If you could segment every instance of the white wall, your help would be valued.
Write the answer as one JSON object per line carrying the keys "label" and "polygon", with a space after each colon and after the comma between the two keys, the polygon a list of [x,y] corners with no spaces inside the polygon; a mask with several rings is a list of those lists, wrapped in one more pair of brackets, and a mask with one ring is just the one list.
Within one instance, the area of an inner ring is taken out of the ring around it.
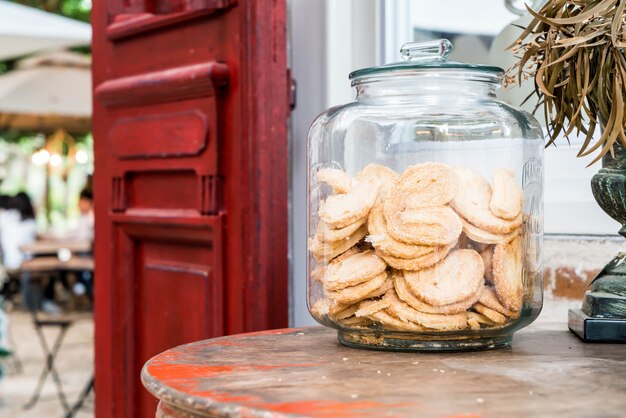
{"label": "white wall", "polygon": [[291,149],[291,259],[291,326],[302,326],[316,324],[306,309],[306,203],[306,145],[308,129],[315,117],[331,106],[352,101],[354,96],[348,77],[349,73],[355,69],[377,64],[376,57],[379,52],[376,47],[377,27],[376,14],[377,0],[289,0],[289,29],[292,76],[297,82],[297,106],[292,114]]}

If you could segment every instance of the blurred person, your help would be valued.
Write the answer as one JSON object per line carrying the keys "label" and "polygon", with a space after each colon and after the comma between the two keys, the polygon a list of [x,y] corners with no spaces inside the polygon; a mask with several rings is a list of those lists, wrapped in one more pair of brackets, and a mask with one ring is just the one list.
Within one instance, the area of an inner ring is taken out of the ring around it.
{"label": "blurred person", "polygon": [[84,241],[93,241],[94,235],[94,222],[95,222],[93,206],[93,194],[89,189],[84,189],[80,194],[78,206],[80,213],[76,227],[70,232],[72,239]]}
{"label": "blurred person", "polygon": [[[2,264],[0,273],[1,275],[0,282],[2,285],[2,296],[0,296],[0,358],[5,357],[11,354],[8,344],[8,333],[9,319],[4,309],[4,297],[5,293],[9,293],[5,286],[7,286],[7,280],[6,268]],[[6,195],[0,195],[0,212],[8,209],[9,207],[10,197]],[[3,374],[2,368],[0,364],[0,379]]]}
{"label": "blurred person", "polygon": [[[86,241],[93,242],[94,230],[93,193],[87,188],[81,191],[78,204],[78,208],[80,213],[76,226],[63,236],[63,240],[82,241]],[[91,301],[93,290],[93,276],[91,271],[79,271],[74,274],[76,274],[76,281],[71,289],[74,294],[78,296],[86,294]],[[44,308],[50,308],[55,312],[58,305],[49,303],[54,301],[55,297],[55,287],[57,280],[56,277],[49,280],[44,292]],[[57,279],[61,283],[65,290],[70,291],[70,286],[67,272],[61,271]],[[91,251],[84,253],[80,253],[76,255],[91,255]]]}
{"label": "blurred person", "polygon": [[20,246],[32,243],[37,239],[37,227],[35,219],[35,213],[30,199],[26,193],[21,192],[11,198],[9,198],[4,210],[0,211],[0,244],[2,251],[2,256],[4,265],[7,270],[14,270],[18,269],[25,258],[24,254],[20,251]]}
{"label": "blurred person", "polygon": [[[86,187],[80,194],[78,206],[80,213],[76,227],[72,232],[72,238],[76,240],[89,241],[93,243],[94,235],[94,226],[95,222],[93,202],[93,192]],[[77,282],[73,285],[73,292],[77,295],[81,295],[86,294],[91,301],[93,294],[93,275],[91,271],[78,272]],[[91,252],[82,255],[92,255]]]}
{"label": "blurred person", "polygon": [[[30,199],[26,193],[21,192],[13,197],[9,198],[4,201],[4,209],[0,211],[0,246],[2,250],[2,257],[4,266],[7,271],[15,270],[19,269],[22,263],[26,258],[24,254],[20,251],[20,246],[32,243],[37,239],[37,227],[35,219],[35,213]],[[26,306],[30,309],[36,309],[39,304],[39,298],[36,291],[32,286],[30,282],[30,275],[23,273],[21,279],[22,295]]]}

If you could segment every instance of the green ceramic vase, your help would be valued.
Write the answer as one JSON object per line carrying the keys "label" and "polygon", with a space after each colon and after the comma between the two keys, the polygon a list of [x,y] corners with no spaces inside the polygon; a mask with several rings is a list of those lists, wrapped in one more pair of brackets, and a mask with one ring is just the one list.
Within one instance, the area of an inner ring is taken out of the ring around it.
{"label": "green ceramic vase", "polygon": [[[583,312],[589,316],[599,318],[626,319],[626,252],[620,252],[612,261],[607,264],[599,274],[587,287],[582,308]],[[602,168],[593,177],[591,183],[593,194],[597,202],[606,213],[622,225],[619,233],[626,238],[626,150],[619,144],[615,149],[614,157],[609,154],[602,158]]]}

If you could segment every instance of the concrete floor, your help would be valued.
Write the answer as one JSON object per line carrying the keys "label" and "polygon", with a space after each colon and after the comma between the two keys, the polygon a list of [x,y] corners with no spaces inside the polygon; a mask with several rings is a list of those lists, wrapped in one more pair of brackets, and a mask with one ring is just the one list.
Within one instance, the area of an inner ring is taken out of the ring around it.
{"label": "concrete floor", "polygon": [[[23,371],[16,370],[15,360],[5,360],[3,366],[8,373],[0,383],[0,418],[63,418],[65,414],[56,393],[56,388],[50,376],[49,376],[39,401],[32,409],[24,410],[22,406],[27,403],[33,393],[39,376],[44,365],[44,353],[34,329],[29,314],[22,312],[9,313],[13,347],[23,367]],[[55,363],[61,378],[64,390],[70,404],[74,403],[93,373],[93,320],[90,313],[80,315],[67,332],[62,347]],[[93,417],[93,395],[91,395],[82,410],[74,416],[78,418]],[[45,332],[50,347],[58,330],[52,329]]]}

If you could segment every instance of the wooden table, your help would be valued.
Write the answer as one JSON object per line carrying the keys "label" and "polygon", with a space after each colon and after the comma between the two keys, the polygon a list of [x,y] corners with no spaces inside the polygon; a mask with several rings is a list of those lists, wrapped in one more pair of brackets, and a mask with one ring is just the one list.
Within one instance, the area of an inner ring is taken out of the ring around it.
{"label": "wooden table", "polygon": [[39,240],[29,244],[21,245],[19,250],[26,254],[35,255],[56,255],[59,250],[66,249],[74,253],[86,253],[92,251],[92,243],[89,241],[74,241],[52,240]]}
{"label": "wooden table", "polygon": [[531,327],[516,334],[511,348],[485,352],[432,354],[377,352],[349,348],[338,345],[335,331],[317,327],[269,331],[212,339],[178,347],[160,354],[146,363],[142,372],[143,385],[160,400],[157,417],[269,417],[300,416],[323,417],[562,417],[623,417],[626,412],[626,345],[584,344],[567,330],[551,331]]}
{"label": "wooden table", "polygon": [[61,261],[57,256],[45,256],[43,257],[37,257],[23,262],[20,267],[20,271],[32,273],[45,273],[63,271],[94,271],[94,260],[92,256],[73,256],[67,261]]}

